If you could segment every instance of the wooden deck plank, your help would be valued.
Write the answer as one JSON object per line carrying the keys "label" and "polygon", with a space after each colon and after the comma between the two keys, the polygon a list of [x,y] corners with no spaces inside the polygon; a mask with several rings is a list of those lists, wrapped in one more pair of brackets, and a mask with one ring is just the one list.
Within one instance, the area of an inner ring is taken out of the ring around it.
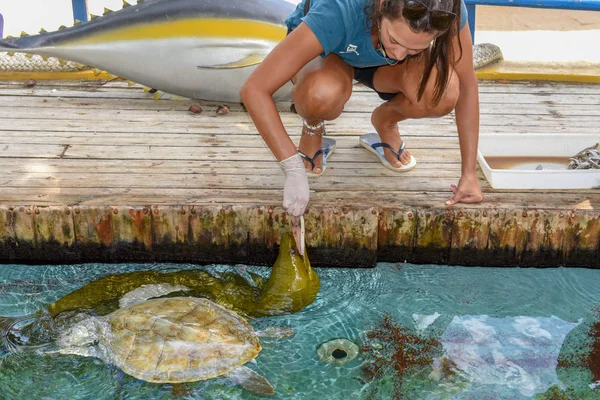
{"label": "wooden deck plank", "polygon": [[[66,123],[39,123],[34,121],[18,120],[4,126],[0,122],[0,133],[13,134],[24,136],[32,133],[36,136],[47,135],[63,135],[75,137],[88,137],[92,135],[100,135],[110,140],[121,135],[125,137],[143,137],[148,135],[152,138],[156,138],[160,135],[171,137],[183,137],[183,135],[199,135],[220,138],[230,135],[245,135],[257,138],[257,142],[261,141],[251,122],[235,124],[221,124],[215,125],[214,121],[208,124],[199,124],[157,123],[143,125],[124,123],[74,123],[70,121]],[[512,134],[531,133],[570,133],[593,132],[593,122],[589,121],[573,125],[556,123],[552,124],[526,125],[519,125],[506,120],[503,125],[481,125],[482,133],[508,133]],[[409,123],[404,123],[399,127],[403,136],[412,137],[441,137],[446,136],[457,137],[455,124],[451,121],[444,125],[438,125],[432,128],[432,125]],[[328,124],[328,134],[333,137],[352,136],[356,138],[363,133],[373,131],[372,125],[362,119],[349,121],[346,120]],[[285,123],[286,128],[291,137],[297,139],[301,130],[301,124],[298,120],[291,123]],[[522,121],[527,124],[534,123],[530,121]]]}
{"label": "wooden deck plank", "polygon": [[[7,221],[0,228],[0,259],[12,260],[30,252],[35,260],[45,258],[30,241],[63,241],[72,253],[77,246],[94,244],[76,236],[56,236],[60,226],[82,226],[83,215],[108,218],[113,211],[126,221],[152,218],[153,212],[224,213],[235,220],[239,229],[264,230],[264,248],[255,254],[248,250],[249,262],[261,262],[273,256],[274,233],[286,229],[287,218],[280,206],[283,176],[241,105],[231,104],[232,113],[215,117],[217,103],[182,100],[154,100],[138,86],[129,87],[125,82],[83,82],[43,81],[33,88],[23,88],[22,82],[0,82],[0,221]],[[354,243],[357,249],[338,249],[346,255],[337,261],[352,264],[363,245],[371,262],[375,253],[388,260],[406,256],[417,262],[485,263],[487,252],[494,252],[498,264],[539,265],[555,264],[600,266],[600,189],[581,190],[500,191],[491,188],[480,171],[479,178],[486,199],[483,204],[445,207],[443,202],[452,195],[448,186],[460,179],[460,156],[454,116],[403,122],[399,127],[419,165],[413,172],[399,175],[382,167],[378,159],[358,145],[358,135],[372,130],[369,114],[380,101],[370,90],[358,85],[342,116],[328,124],[329,136],[337,140],[337,148],[325,176],[311,181],[311,204],[307,216],[310,226],[325,225],[344,234],[312,236],[308,241],[317,264],[335,248]],[[510,83],[506,84],[481,83],[481,133],[535,133],[598,134],[600,140],[600,85]],[[282,119],[293,141],[298,142],[301,119],[289,111],[289,104],[280,104]],[[536,239],[511,244],[498,238],[527,237],[526,230],[536,225]],[[488,232],[478,240],[469,239],[475,226],[485,226]],[[186,111],[191,103],[200,104],[206,112],[196,116]],[[142,233],[146,246],[151,246],[151,231]],[[247,227],[243,221],[254,221],[261,226]],[[143,258],[155,259],[142,248]],[[534,248],[543,258],[531,257]],[[352,237],[356,233],[376,237]],[[18,251],[14,241],[22,241]]]}
{"label": "wooden deck plank", "polygon": [[[232,134],[245,134],[258,136],[253,129],[251,122],[230,123],[217,121],[186,123],[170,122],[136,123],[128,121],[123,122],[99,121],[88,122],[44,120],[40,122],[32,120],[0,120],[0,132],[42,131],[47,132],[70,132],[113,133],[117,134],[124,133],[144,135],[149,133],[178,134],[201,134],[222,136]],[[481,133],[570,133],[593,132],[596,123],[591,119],[579,118],[569,121],[559,120],[542,121],[529,118],[522,118],[518,121],[506,118],[494,125],[486,124],[485,119],[481,124]],[[431,122],[431,124],[403,123],[400,127],[401,134],[412,136],[433,135],[438,136],[457,136],[456,129],[452,120]],[[344,119],[328,125],[328,132],[333,136],[357,136],[366,132],[373,131],[372,125],[363,118]],[[284,122],[289,134],[295,136],[299,135],[301,126],[298,120]]]}
{"label": "wooden deck plank", "polygon": [[[33,108],[80,109],[84,104],[87,110],[96,110],[100,109],[109,110],[151,110],[156,111],[161,110],[186,111],[192,103],[207,104],[214,107],[217,103],[199,102],[191,100],[153,100],[149,94],[147,99],[133,99],[124,104],[120,102],[108,102],[103,99],[75,98],[33,96],[10,97],[10,101],[0,102],[0,108]],[[597,96],[586,94],[579,94],[549,93],[542,98],[538,95],[525,93],[480,93],[480,102],[481,106],[498,105],[510,109],[509,105],[519,104],[540,107],[547,105],[561,106],[566,105],[600,105],[600,100]],[[365,96],[360,92],[356,92],[357,98],[365,97],[363,101],[369,99],[377,99],[371,94]]]}
{"label": "wooden deck plank", "polygon": [[[174,152],[181,147],[190,148],[206,148],[226,146],[233,148],[247,149],[254,148],[267,148],[265,144],[257,134],[241,135],[188,135],[138,134],[134,135],[128,134],[99,134],[95,132],[71,135],[67,134],[42,134],[34,132],[2,132],[0,139],[0,152],[2,147],[24,145],[20,147],[45,144],[93,146],[104,147],[108,146],[131,147],[139,146],[146,147],[150,146],[158,148],[172,148]],[[411,141],[411,148],[458,148],[458,138],[448,136],[420,136]],[[358,142],[354,136],[346,136],[328,135],[337,141],[341,148],[358,147]],[[298,140],[300,135],[290,135],[294,140]]]}
{"label": "wooden deck plank", "polygon": [[[33,88],[23,88],[22,86],[4,85],[0,81],[0,97],[10,96],[8,97],[20,96],[24,99],[38,98],[41,102],[54,100],[58,102],[68,104],[69,101],[89,103],[93,105],[103,98],[122,99],[125,95],[132,103],[123,109],[127,109],[146,106],[153,101],[155,95],[144,91],[139,87],[111,87],[110,83],[97,87],[75,86],[61,86],[57,88],[52,86],[37,86]],[[597,102],[597,98],[589,97],[597,95],[597,91],[577,86],[563,85],[554,89],[547,87],[539,88],[532,88],[521,84],[499,85],[495,88],[483,83],[480,87],[480,99],[483,104],[490,103],[503,103],[503,100],[514,100],[518,102],[552,104],[550,103],[572,104],[575,99],[579,98],[592,103]],[[361,102],[379,98],[376,94],[361,85],[355,85],[352,102]],[[166,95],[158,103],[165,105],[180,106],[192,100],[186,98]],[[111,101],[99,107],[110,107],[114,105]],[[204,102],[206,104],[220,104],[217,102]]]}
{"label": "wooden deck plank", "polygon": [[[23,106],[9,108],[0,106],[0,118],[9,118],[20,119],[31,118],[31,112],[36,111],[36,119],[67,119],[71,118],[79,120],[114,118],[121,119],[155,119],[159,117],[164,121],[181,121],[183,117],[191,120],[192,116],[186,111],[192,102],[188,102],[187,108],[183,105],[176,108],[171,107],[160,110],[154,110],[154,115],[148,114],[148,110],[140,109],[119,110],[98,108],[81,110],[81,106],[68,108],[64,107],[59,109],[64,111],[57,112],[57,108]],[[596,107],[583,107],[579,104],[543,103],[522,103],[527,105],[528,115],[546,115],[567,117],[584,115],[599,116],[600,110]],[[514,107],[516,103],[481,103],[480,110],[483,115],[501,115],[518,116],[523,114],[519,109]],[[371,113],[374,101],[366,98],[363,102],[350,101],[343,110],[348,113]],[[216,111],[217,106],[209,105],[196,101],[208,113]],[[243,112],[243,107],[234,105],[231,110],[232,115],[237,112]],[[600,104],[585,104],[590,106],[599,105]],[[87,107],[89,103],[83,103]]]}
{"label": "wooden deck plank", "polygon": [[[237,204],[266,206],[280,209],[281,193],[270,189],[261,188],[250,191],[246,189],[218,188],[206,189],[190,188],[139,188],[105,187],[92,191],[88,188],[73,188],[67,191],[60,188],[17,188],[2,184],[0,188],[0,203],[7,207],[28,206],[53,206],[68,205],[106,206],[122,204],[134,204],[146,206],[187,204],[204,205],[214,204],[231,205]],[[550,191],[527,193],[512,191],[499,192],[494,191],[487,194],[485,202],[478,204],[460,205],[456,210],[491,210],[496,211],[514,210],[517,214],[523,210],[572,212],[572,210],[597,212],[600,204],[597,193],[575,193],[571,192],[557,193]],[[438,192],[434,191],[420,192],[400,190],[392,185],[377,189],[376,195],[371,191],[362,190],[349,192],[345,190],[313,190],[310,208],[316,208],[324,206],[353,207],[365,206],[365,199],[369,199],[368,205],[374,207],[410,207],[427,209],[440,207],[449,197],[449,191]],[[19,190],[18,203],[13,193]]]}
{"label": "wooden deck plank", "polygon": [[[216,160],[236,162],[242,160],[250,161],[260,158],[275,160],[268,148],[243,148],[237,147],[224,149],[217,146],[188,147],[180,146],[163,147],[150,145],[113,145],[109,144],[101,146],[89,145],[63,145],[28,144],[16,145],[6,144],[0,150],[0,154],[8,158],[23,158],[27,157],[38,158],[64,158],[87,159],[122,160],[198,160],[207,161]],[[410,148],[416,158],[431,158],[439,162],[448,162],[459,157],[458,147],[452,148],[429,148],[422,146],[414,145]],[[336,160],[340,162],[349,162],[365,160],[369,158],[377,160],[371,153],[364,153],[360,147],[335,150]]]}
{"label": "wooden deck plank", "polygon": [[[512,81],[502,81],[498,82],[490,81],[480,81],[479,84],[480,93],[534,93],[540,95],[559,92],[567,94],[574,93],[600,94],[600,87],[596,84],[583,84],[564,82],[540,81],[524,81],[520,82]],[[76,81],[54,80],[40,80],[34,88],[27,88],[30,90],[37,88],[51,87],[52,88],[84,88],[137,90],[141,90],[142,86],[138,84],[131,86],[125,81],[120,79],[109,81],[96,80]],[[0,88],[24,88],[24,82],[19,80],[13,81],[0,81]],[[354,88],[354,92],[370,92],[369,88],[357,83]]]}
{"label": "wooden deck plank", "polygon": [[[247,190],[265,189],[278,190],[283,187],[283,179],[274,176],[266,183],[263,177],[249,175],[243,176],[236,174],[203,175],[167,174],[149,174],[139,177],[134,187],[130,182],[123,180],[123,174],[106,174],[90,176],[72,176],[38,175],[30,174],[27,179],[17,180],[6,178],[0,179],[0,185],[14,187],[17,191],[21,188],[35,188],[46,189],[57,188],[65,190],[70,190],[75,188],[100,189],[105,187],[131,189],[151,189],[157,187],[168,187],[174,189],[213,189],[217,188]],[[338,191],[342,190],[347,192],[368,191],[379,192],[382,186],[393,188],[404,188],[407,193],[416,192],[415,195],[437,192],[443,193],[448,190],[448,182],[454,180],[459,181],[460,171],[445,171],[441,170],[435,172],[435,177],[431,178],[431,173],[414,176],[403,180],[386,177],[364,175],[364,179],[356,182],[346,175],[323,179],[311,184],[311,190],[321,193],[333,190]],[[482,191],[486,194],[494,192],[487,183],[482,183]],[[581,189],[578,193],[593,195],[598,191],[594,189]],[[568,193],[568,190],[547,190],[545,194]],[[479,175],[480,180],[484,179],[483,175]]]}
{"label": "wooden deck plank", "polygon": [[[0,117],[4,118],[12,114],[13,118],[31,117],[30,107],[37,108],[37,118],[56,118],[64,114],[63,118],[70,116],[81,119],[101,119],[107,115],[122,118],[154,118],[146,111],[151,110],[156,114],[160,113],[161,119],[175,118],[180,119],[192,103],[200,104],[206,113],[215,112],[219,104],[206,102],[201,102],[166,100],[140,100],[140,96],[148,96],[144,92],[124,91],[123,93],[132,95],[132,101],[137,104],[130,104],[127,109],[119,108],[118,104],[112,105],[110,99],[115,101],[122,100],[121,93],[105,92],[113,97],[103,97],[106,93],[90,92],[95,97],[75,98],[65,93],[57,97],[52,97],[49,90],[42,100],[43,106],[37,106],[33,104],[13,106],[7,110],[7,102],[1,101],[0,104],[4,103],[4,107],[0,107]],[[584,107],[580,105],[598,105],[600,102],[592,96],[574,96],[570,102],[539,98],[538,102],[529,101],[520,103],[519,96],[515,95],[504,99],[494,99],[494,101],[484,101],[484,95],[480,105],[482,115],[521,115],[520,109],[514,104],[527,104],[528,110],[527,115],[562,115],[566,116],[589,115],[600,115],[600,111],[595,107]],[[344,110],[348,113],[370,113],[374,103],[381,102],[377,97],[370,93],[363,93],[357,92],[346,105]],[[58,113],[55,107],[49,108],[54,104],[62,106],[58,109],[67,108],[78,108],[70,113]],[[244,111],[243,107],[239,104],[231,104],[232,113]],[[289,111],[289,105],[282,103],[279,107],[282,112]],[[21,97],[19,103],[26,101],[29,97]],[[582,97],[587,99],[578,104],[577,99]],[[0,99],[7,100],[2,95],[3,90],[0,88]],[[3,91],[10,93],[10,89]],[[493,93],[488,96],[494,98]],[[97,105],[103,103],[102,108]],[[82,93],[77,91],[71,93]]]}

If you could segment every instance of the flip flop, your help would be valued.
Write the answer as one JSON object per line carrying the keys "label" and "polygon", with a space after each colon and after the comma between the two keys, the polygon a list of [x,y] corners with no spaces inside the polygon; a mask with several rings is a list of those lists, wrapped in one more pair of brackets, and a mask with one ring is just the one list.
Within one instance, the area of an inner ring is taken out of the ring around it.
{"label": "flip flop", "polygon": [[[317,151],[312,157],[307,156],[307,155],[298,149],[298,152],[302,158],[310,163],[312,167],[311,172],[307,172],[307,175],[313,177],[318,177],[322,176],[326,169],[327,164],[327,160],[331,155],[334,151],[336,146],[336,142],[334,139],[323,137],[322,140],[322,148]],[[319,155],[323,155],[323,160],[322,171],[319,175],[312,172],[315,167],[315,160]]]}
{"label": "flip flop", "polygon": [[389,149],[397,158],[399,161],[401,155],[405,148],[405,143],[403,141],[398,151],[394,150],[389,144],[382,142],[377,133],[368,133],[370,134],[361,135],[359,139],[360,145],[378,156],[383,165],[390,170],[400,172],[405,172],[411,170],[416,167],[417,163],[416,159],[412,155],[409,163],[399,168],[392,165],[386,158],[384,154],[384,147]]}

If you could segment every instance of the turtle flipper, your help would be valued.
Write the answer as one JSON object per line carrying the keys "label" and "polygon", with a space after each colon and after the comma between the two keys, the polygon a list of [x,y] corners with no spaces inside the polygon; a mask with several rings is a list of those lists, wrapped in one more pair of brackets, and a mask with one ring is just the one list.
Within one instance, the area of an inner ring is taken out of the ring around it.
{"label": "turtle flipper", "polygon": [[55,354],[76,355],[86,357],[96,358],[103,359],[102,355],[97,350],[95,347],[78,347],[74,346],[70,347],[61,348],[57,350],[49,351],[45,351],[44,354]]}
{"label": "turtle flipper", "polygon": [[265,378],[246,366],[241,366],[228,372],[225,376],[232,381],[232,382],[241,386],[245,389],[257,395],[272,395],[275,393],[273,388],[269,382]]}
{"label": "turtle flipper", "polygon": [[119,307],[124,308],[131,305],[145,301],[151,298],[156,298],[164,296],[174,292],[184,291],[188,291],[189,288],[181,285],[161,284],[149,284],[147,285],[143,285],[125,294],[119,301]]}

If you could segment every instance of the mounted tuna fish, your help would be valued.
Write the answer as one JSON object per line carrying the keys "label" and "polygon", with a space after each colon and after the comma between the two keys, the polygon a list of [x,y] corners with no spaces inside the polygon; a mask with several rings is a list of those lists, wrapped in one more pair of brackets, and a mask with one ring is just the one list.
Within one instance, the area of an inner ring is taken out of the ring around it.
{"label": "mounted tuna fish", "polygon": [[[38,35],[0,40],[0,50],[56,57],[92,66],[161,91],[193,98],[220,101],[240,101],[238,93],[242,85],[253,70],[286,34],[285,19],[293,10],[293,5],[282,0],[146,0],[136,5],[130,5],[125,2],[122,10],[112,12],[107,10],[103,17],[92,17],[91,21],[49,33],[43,31]],[[273,96],[278,101],[289,99],[291,84],[287,84]]]}

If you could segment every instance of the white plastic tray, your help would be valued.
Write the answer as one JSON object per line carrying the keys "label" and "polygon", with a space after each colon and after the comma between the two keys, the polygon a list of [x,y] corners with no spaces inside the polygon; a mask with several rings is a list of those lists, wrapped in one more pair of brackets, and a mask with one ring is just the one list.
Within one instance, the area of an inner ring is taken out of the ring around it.
{"label": "white plastic tray", "polygon": [[600,169],[579,170],[557,169],[532,170],[506,169],[491,169],[485,157],[496,156],[527,157],[571,157],[587,147],[593,146],[600,141],[600,134],[583,134],[579,135],[567,134],[481,134],[479,140],[478,161],[483,172],[492,187],[496,189],[579,189],[600,188]]}

